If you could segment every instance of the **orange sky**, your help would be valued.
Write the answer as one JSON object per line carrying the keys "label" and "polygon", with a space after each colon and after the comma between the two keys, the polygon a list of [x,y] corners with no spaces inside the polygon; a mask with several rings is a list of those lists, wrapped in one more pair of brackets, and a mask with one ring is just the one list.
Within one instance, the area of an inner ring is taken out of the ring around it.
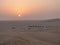
{"label": "orange sky", "polygon": [[[31,17],[32,16],[32,13],[34,14],[34,13],[45,13],[46,11],[49,11],[50,12],[52,11],[52,12],[57,10],[57,11],[60,11],[60,5],[59,4],[60,4],[59,2],[59,0],[0,0],[0,15],[3,15],[2,18],[3,18],[3,16],[6,16],[3,14],[2,13],[5,13],[6,14],[8,13],[9,14],[9,16],[12,16],[13,15],[14,16],[15,15],[15,16],[18,15],[20,13],[23,16],[29,17],[30,16]],[[39,17],[39,16],[37,16],[37,14],[35,16]],[[26,15],[29,15],[29,16]],[[11,15],[10,15],[11,14]],[[31,15],[30,14],[31,14]],[[8,17],[8,16],[7,17]],[[14,17],[13,18],[14,18]]]}

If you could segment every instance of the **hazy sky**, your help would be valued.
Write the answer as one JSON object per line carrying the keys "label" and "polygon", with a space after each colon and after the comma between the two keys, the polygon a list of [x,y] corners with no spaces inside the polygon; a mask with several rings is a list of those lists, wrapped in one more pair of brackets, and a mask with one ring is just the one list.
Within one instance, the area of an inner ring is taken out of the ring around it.
{"label": "hazy sky", "polygon": [[[60,0],[0,0],[0,20],[34,20],[32,19],[36,20],[37,18],[37,20],[46,19],[56,18],[60,18]],[[18,17],[19,13],[21,15],[22,16]]]}

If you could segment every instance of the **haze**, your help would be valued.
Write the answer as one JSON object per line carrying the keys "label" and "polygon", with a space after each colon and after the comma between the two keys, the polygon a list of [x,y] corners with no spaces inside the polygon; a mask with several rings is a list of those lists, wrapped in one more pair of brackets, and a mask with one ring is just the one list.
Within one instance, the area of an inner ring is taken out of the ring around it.
{"label": "haze", "polygon": [[[60,0],[0,0],[0,20],[40,20],[49,19],[56,18],[60,18]],[[18,14],[22,15],[20,16],[22,17],[18,17]]]}

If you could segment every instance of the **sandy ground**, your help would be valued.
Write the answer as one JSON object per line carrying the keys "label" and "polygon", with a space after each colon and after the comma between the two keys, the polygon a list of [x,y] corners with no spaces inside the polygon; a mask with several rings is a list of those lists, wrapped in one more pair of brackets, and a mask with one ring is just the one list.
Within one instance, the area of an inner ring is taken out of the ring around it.
{"label": "sandy ground", "polygon": [[[34,32],[30,32],[24,31],[26,32],[14,31],[3,31],[5,32],[0,32],[0,45],[60,45],[60,35],[59,31],[47,31],[45,32],[46,31],[42,32],[44,31],[39,32],[41,31]],[[56,34],[56,32],[57,32],[57,33]]]}

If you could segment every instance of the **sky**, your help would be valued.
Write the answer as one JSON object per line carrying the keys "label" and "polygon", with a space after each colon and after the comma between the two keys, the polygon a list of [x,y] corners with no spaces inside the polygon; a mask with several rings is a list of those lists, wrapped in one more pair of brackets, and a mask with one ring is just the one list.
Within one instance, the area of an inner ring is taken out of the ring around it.
{"label": "sky", "polygon": [[[49,19],[60,18],[60,0],[0,0],[0,20],[42,20]],[[18,16],[19,15],[21,16]]]}

